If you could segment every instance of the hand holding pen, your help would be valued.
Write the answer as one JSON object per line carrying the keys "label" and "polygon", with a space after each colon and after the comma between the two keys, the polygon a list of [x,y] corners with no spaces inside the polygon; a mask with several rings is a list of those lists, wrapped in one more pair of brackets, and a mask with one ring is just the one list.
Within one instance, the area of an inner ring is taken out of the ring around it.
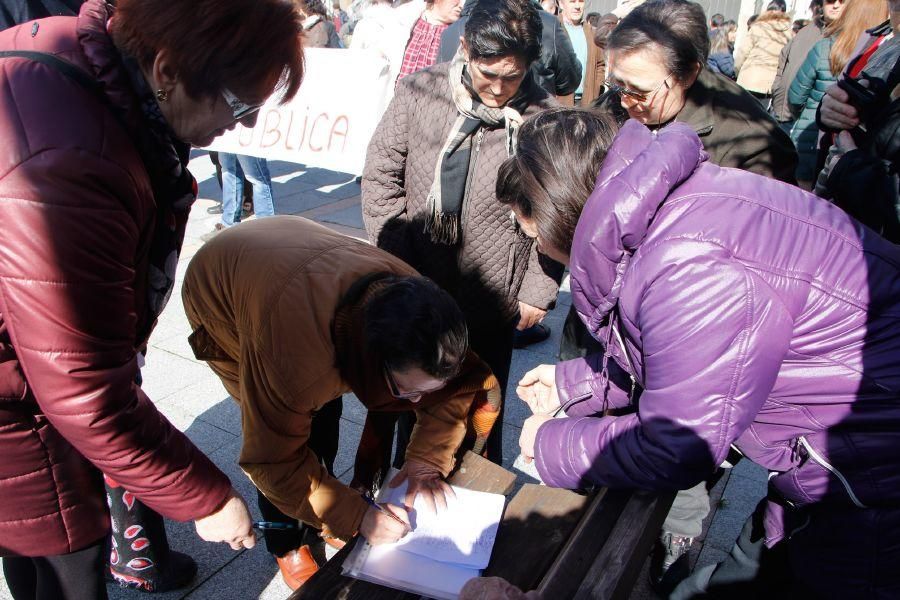
{"label": "hand holding pen", "polygon": [[359,533],[372,545],[396,542],[412,530],[407,511],[404,507],[391,504],[385,504],[381,505],[364,495],[363,499],[370,507],[366,512],[360,525]]}

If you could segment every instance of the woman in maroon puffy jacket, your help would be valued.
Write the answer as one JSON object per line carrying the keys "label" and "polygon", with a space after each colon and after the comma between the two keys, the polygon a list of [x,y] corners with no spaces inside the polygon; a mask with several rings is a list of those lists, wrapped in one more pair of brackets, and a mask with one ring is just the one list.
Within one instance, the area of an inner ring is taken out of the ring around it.
{"label": "woman in maroon puffy jacket", "polygon": [[53,17],[24,24],[0,34],[0,50],[33,53],[0,58],[0,267],[0,549],[8,584],[15,598],[105,598],[101,569],[109,520],[100,472],[150,507],[173,519],[194,520],[201,538],[229,543],[236,549],[254,545],[247,508],[226,477],[189,440],[164,418],[135,383],[141,351],[173,287],[175,267],[197,185],[185,167],[191,143],[200,147],[239,122],[252,123],[259,106],[279,85],[290,99],[302,78],[302,51],[296,33],[300,24],[290,3],[282,0],[118,0],[117,9],[99,0],[89,0],[77,17]]}
{"label": "woman in maroon puffy jacket", "polygon": [[[658,490],[686,489],[709,476],[733,448],[769,471],[769,494],[746,527],[727,567],[702,569],[673,596],[754,597],[776,596],[827,598],[900,598],[900,453],[900,250],[828,203],[798,188],[757,175],[711,165],[695,132],[678,122],[655,132],[632,120],[618,130],[602,117],[573,111],[550,111],[537,116],[522,126],[517,154],[503,165],[498,176],[498,198],[511,204],[521,226],[549,256],[569,265],[573,305],[602,350],[599,354],[536,368],[521,381],[519,392],[537,413],[524,422],[520,443],[523,455],[534,458],[539,474],[547,485],[574,488],[590,485]],[[613,364],[628,375],[615,382]],[[740,585],[753,590],[741,596]]]}

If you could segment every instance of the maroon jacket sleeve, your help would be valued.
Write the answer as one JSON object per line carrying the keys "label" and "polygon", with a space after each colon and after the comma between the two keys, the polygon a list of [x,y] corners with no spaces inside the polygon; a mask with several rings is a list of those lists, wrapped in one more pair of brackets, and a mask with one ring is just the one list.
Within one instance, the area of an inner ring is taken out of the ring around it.
{"label": "maroon jacket sleeve", "polygon": [[137,369],[134,345],[137,319],[134,281],[139,244],[147,243],[141,225],[152,218],[152,207],[137,200],[147,194],[115,161],[88,151],[70,148],[41,150],[0,177],[0,308],[32,394],[49,421],[82,455],[154,509],[171,519],[186,520],[207,516],[223,503],[231,487],[228,478],[159,412],[134,382]]}

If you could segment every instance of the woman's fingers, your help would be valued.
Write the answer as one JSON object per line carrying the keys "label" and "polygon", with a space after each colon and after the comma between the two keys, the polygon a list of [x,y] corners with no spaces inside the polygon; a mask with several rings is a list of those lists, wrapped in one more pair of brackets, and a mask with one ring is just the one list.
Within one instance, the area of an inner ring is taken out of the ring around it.
{"label": "woman's fingers", "polygon": [[407,478],[407,469],[405,465],[397,474],[393,477],[389,483],[389,487],[397,487],[403,483]]}
{"label": "woman's fingers", "polygon": [[451,486],[441,478],[432,478],[434,479],[411,480],[411,482],[404,501],[407,506],[413,506],[416,496],[421,496],[425,504],[425,508],[435,513],[445,510],[447,508],[449,499],[455,498],[456,496]]}
{"label": "woman's fingers", "polygon": [[532,385],[540,380],[540,367],[535,367],[537,368],[532,369],[525,373],[517,385],[525,387]]}

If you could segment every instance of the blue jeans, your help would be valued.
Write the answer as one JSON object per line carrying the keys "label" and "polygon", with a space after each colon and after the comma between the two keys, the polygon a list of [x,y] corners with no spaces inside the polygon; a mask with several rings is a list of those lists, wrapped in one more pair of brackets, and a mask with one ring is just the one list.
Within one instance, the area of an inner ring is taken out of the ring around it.
{"label": "blue jeans", "polygon": [[253,191],[254,212],[259,217],[274,216],[274,209],[271,180],[266,160],[262,158],[224,153],[219,153],[219,160],[222,168],[223,198],[222,224],[228,228],[241,220],[244,178],[251,182]]}

